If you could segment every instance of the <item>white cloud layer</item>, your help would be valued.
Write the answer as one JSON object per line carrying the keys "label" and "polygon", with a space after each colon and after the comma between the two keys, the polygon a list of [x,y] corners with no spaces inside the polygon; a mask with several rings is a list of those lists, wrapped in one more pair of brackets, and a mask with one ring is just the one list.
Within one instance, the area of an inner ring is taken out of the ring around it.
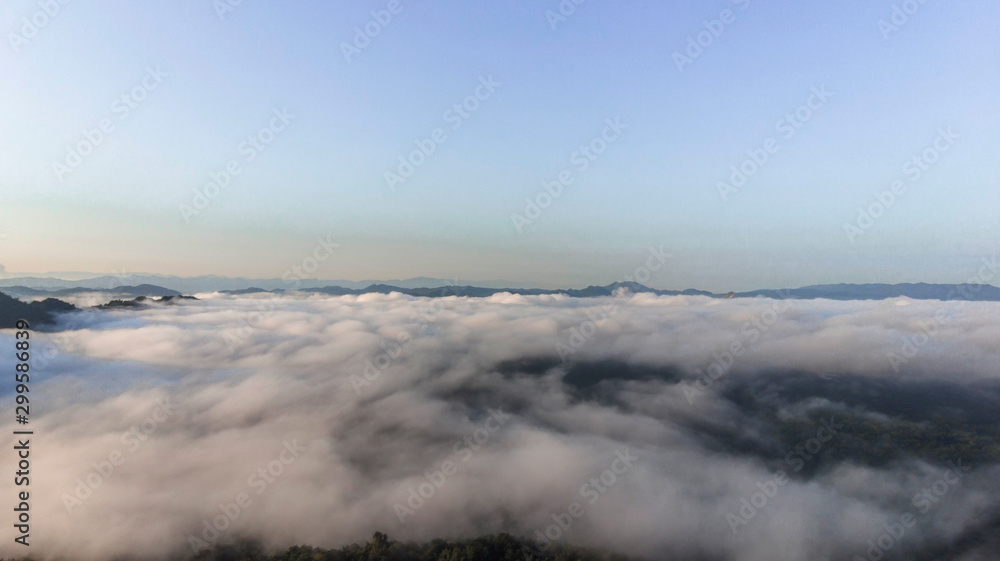
{"label": "white cloud layer", "polygon": [[[204,521],[238,510],[218,541],[253,535],[276,547],[304,543],[331,548],[365,539],[378,529],[399,540],[462,537],[502,531],[534,537],[556,523],[575,501],[583,512],[556,541],[600,546],[653,558],[690,555],[743,561],[862,558],[884,525],[913,512],[917,523],[891,546],[897,554],[955,540],[998,509],[997,466],[979,465],[948,486],[926,513],[919,512],[912,497],[944,476],[942,465],[916,457],[881,467],[843,461],[809,478],[792,478],[733,534],[731,515],[776,473],[761,455],[716,448],[695,425],[768,446],[765,431],[723,391],[774,372],[805,372],[833,388],[850,380],[941,383],[974,392],[1000,383],[999,303],[894,300],[855,302],[636,296],[585,299],[501,294],[490,298],[412,298],[398,294],[349,296],[202,294],[200,300],[136,310],[67,316],[62,333],[36,335],[32,389],[32,555],[37,559],[96,560],[136,554],[152,559],[190,552],[189,535],[205,540]],[[593,363],[615,370],[625,363],[675,375],[637,376],[596,384],[562,380],[571,365]],[[781,403],[779,415],[802,420],[813,409],[883,415],[830,399]],[[16,471],[10,442],[0,460],[0,472]],[[621,471],[610,486],[590,482],[612,468]],[[434,492],[416,508],[408,500],[421,486]],[[0,548],[3,556],[25,554],[8,540]],[[13,349],[12,331],[2,332],[0,349]],[[6,477],[2,497],[15,497],[12,478]],[[10,353],[4,352],[0,367],[12,372]],[[639,458],[626,467],[618,452]]]}

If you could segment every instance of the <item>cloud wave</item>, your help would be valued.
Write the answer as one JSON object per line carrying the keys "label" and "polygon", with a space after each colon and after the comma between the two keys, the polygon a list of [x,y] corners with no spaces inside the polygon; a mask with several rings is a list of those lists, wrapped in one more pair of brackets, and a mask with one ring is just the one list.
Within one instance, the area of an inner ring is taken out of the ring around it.
{"label": "cloud wave", "polygon": [[[200,300],[127,311],[65,316],[59,332],[37,335],[36,350],[51,349],[33,363],[34,442],[32,472],[32,554],[38,559],[164,558],[192,553],[191,545],[254,536],[275,547],[302,543],[330,547],[363,540],[379,529],[396,539],[463,538],[502,530],[551,542],[594,545],[651,558],[740,560],[866,558],[870,548],[913,560],[933,550],[942,558],[981,560],[998,544],[1000,367],[996,322],[1000,303],[893,300],[856,302],[621,295],[589,299],[501,294],[488,298],[414,298],[395,293],[336,297],[296,294],[232,296],[201,293]],[[14,472],[12,454],[3,455],[0,470]],[[14,348],[10,331],[0,334],[0,348]],[[23,554],[6,543],[2,555]]]}

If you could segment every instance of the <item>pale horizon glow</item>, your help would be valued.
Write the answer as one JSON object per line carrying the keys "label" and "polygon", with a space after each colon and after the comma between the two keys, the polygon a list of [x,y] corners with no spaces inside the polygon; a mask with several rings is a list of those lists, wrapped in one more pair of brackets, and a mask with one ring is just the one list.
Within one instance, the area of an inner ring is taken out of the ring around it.
{"label": "pale horizon glow", "polygon": [[[927,1],[892,30],[893,2],[809,5],[759,2],[582,4],[563,21],[547,20],[554,2],[423,4],[401,0],[399,11],[361,48],[345,57],[344,47],[389,4],[386,0],[326,4],[245,2],[219,17],[210,1],[188,5],[68,3],[23,43],[10,43],[41,7],[31,0],[4,3],[0,127],[0,272],[92,271],[98,274],[133,272],[186,276],[277,277],[312,253],[317,237],[330,236],[340,247],[312,276],[323,279],[460,278],[570,287],[617,282],[640,265],[649,247],[664,247],[674,257],[645,284],[666,289],[740,290],[846,282],[966,282],[1000,240],[1000,102],[1000,4]],[[224,188],[195,215],[182,212],[234,161],[237,165]],[[566,179],[557,197],[526,225],[511,215],[529,215],[525,199],[545,202],[544,185]],[[402,183],[385,176],[401,173],[400,159],[421,148],[428,153]],[[734,166],[754,170],[739,189],[720,195],[719,182],[731,183]],[[878,214],[860,234],[845,232],[873,204]],[[77,163],[67,152],[90,137],[98,144]],[[706,45],[687,62],[677,58],[699,35]],[[906,188],[879,208],[897,180]]]}

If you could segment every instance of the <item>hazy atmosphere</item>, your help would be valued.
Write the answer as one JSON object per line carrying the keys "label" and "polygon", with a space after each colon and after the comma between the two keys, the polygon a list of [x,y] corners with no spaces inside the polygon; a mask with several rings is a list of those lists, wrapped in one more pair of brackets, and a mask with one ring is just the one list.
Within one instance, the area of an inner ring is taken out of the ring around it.
{"label": "hazy atmosphere", "polygon": [[998,561],[1000,549],[1000,3],[980,0],[888,0],[835,2],[523,0],[504,1],[8,0],[0,8],[0,350],[0,513],[0,561]]}

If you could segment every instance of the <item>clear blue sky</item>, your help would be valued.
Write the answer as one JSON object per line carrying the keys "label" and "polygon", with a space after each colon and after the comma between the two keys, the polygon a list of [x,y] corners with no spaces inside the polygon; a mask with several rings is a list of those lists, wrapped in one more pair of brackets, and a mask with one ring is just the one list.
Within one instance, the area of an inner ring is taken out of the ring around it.
{"label": "clear blue sky", "polygon": [[[1000,5],[994,2],[928,0],[892,30],[893,2],[586,1],[553,27],[546,12],[559,12],[559,1],[398,1],[401,8],[348,62],[342,50],[389,0],[338,2],[270,2],[246,0],[220,17],[212,1],[69,3],[45,18],[38,2],[17,0],[0,8],[0,101],[0,262],[9,272],[80,271],[277,277],[312,253],[319,235],[341,244],[314,274],[321,278],[396,278],[414,276],[528,281],[575,286],[621,280],[644,262],[648,247],[662,247],[674,257],[647,284],[664,288],[744,289],[828,282],[963,282],[976,273],[980,258],[997,254],[1000,235]],[[511,218],[565,169],[574,179],[539,217],[518,231]],[[233,159],[241,171],[209,205],[185,221],[180,208]],[[411,177],[390,190],[385,173],[438,128],[445,134]],[[771,138],[778,149],[724,202],[717,185]],[[844,228],[898,178],[906,189],[861,235],[848,236]],[[607,118],[628,126],[583,170],[574,152],[605,132]],[[790,137],[778,123],[824,85],[831,94]],[[115,128],[67,174],[67,146],[76,146],[105,119]],[[936,142],[949,148],[915,180],[903,165]],[[705,21],[719,33],[679,70],[676,58],[705,28]],[[283,129],[251,160],[240,144],[274,123]],[[479,89],[478,107],[463,118],[445,112],[490,78],[500,85]],[[271,118],[282,109],[295,116],[286,125]],[[115,102],[137,88],[142,101]],[[44,22],[33,35],[22,18]],[[728,24],[710,24],[729,8]],[[958,140],[936,138],[950,127]]]}

